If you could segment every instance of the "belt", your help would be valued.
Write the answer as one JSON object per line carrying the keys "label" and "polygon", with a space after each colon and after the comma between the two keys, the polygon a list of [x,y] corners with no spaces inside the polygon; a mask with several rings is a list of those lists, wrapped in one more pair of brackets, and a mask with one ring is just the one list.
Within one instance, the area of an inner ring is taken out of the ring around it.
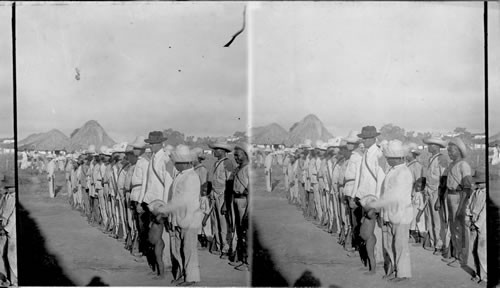
{"label": "belt", "polygon": [[246,194],[236,194],[236,193],[232,196],[235,198],[240,199],[245,198],[246,200],[247,196]]}
{"label": "belt", "polygon": [[463,190],[459,190],[447,188],[447,193],[450,194],[454,195],[455,194],[460,194],[458,193],[463,192]]}

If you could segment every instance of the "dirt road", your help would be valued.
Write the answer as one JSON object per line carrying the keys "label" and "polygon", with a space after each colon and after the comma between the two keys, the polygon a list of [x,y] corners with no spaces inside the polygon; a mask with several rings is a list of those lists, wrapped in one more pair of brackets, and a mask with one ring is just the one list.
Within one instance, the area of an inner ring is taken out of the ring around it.
{"label": "dirt road", "polygon": [[[479,287],[470,280],[471,276],[463,269],[450,267],[443,263],[440,256],[436,256],[420,247],[414,247],[410,244],[411,261],[413,277],[409,283],[396,285],[383,280],[383,267],[379,268],[376,275],[371,276],[365,275],[359,258],[350,258],[340,245],[336,243],[337,239],[306,220],[299,209],[289,204],[285,197],[284,187],[280,180],[282,176],[281,168],[277,167],[273,170],[273,182],[274,190],[270,193],[265,192],[264,174],[263,169],[257,169],[254,175],[254,192],[252,216],[254,228],[257,236],[254,240],[255,253],[252,280],[253,285],[269,286],[280,285],[293,285],[307,270],[312,273],[307,275],[308,281],[315,280],[320,282],[321,286],[340,287],[462,287]],[[262,269],[258,269],[263,266],[267,267],[268,274]]]}
{"label": "dirt road", "polygon": [[[112,286],[168,286],[173,277],[169,274],[166,280],[153,280],[152,276],[148,275],[149,269],[147,263],[137,263],[121,243],[109,237],[87,223],[80,213],[71,209],[68,203],[66,192],[63,187],[64,175],[60,173],[56,177],[56,191],[60,190],[55,199],[50,199],[48,195],[48,188],[45,176],[31,176],[21,171],[19,195],[20,206],[26,210],[20,211],[18,237],[20,242],[19,247],[19,273],[20,285],[24,286],[35,285],[87,285],[94,278]],[[222,260],[206,251],[199,251],[201,278],[200,286],[247,286],[248,273],[235,270],[226,260]]]}

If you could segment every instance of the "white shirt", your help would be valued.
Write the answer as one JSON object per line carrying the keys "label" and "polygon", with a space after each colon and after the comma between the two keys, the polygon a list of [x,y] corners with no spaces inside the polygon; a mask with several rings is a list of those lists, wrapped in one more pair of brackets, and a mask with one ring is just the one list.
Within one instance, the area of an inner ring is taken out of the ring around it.
{"label": "white shirt", "polygon": [[364,154],[361,161],[359,171],[357,174],[355,182],[354,187],[353,197],[357,197],[361,199],[369,195],[373,195],[379,198],[381,186],[385,176],[384,170],[385,166],[385,159],[379,147],[374,143]]}
{"label": "white shirt", "polygon": [[343,192],[345,196],[354,197],[354,190],[356,179],[359,170],[361,165],[362,157],[358,150],[354,150],[356,151],[353,151],[346,165],[346,169],[344,173],[344,188]]}
{"label": "white shirt", "polygon": [[163,149],[161,149],[153,155],[151,161],[149,162],[147,176],[145,192],[143,198],[138,202],[144,202],[148,204],[155,200],[161,200],[168,204],[169,195],[169,191],[173,181],[174,169],[173,163],[170,158]]}
{"label": "white shirt", "polygon": [[138,201],[144,197],[146,186],[147,180],[147,176],[149,164],[149,160],[141,156],[140,156],[135,166],[134,171],[132,176],[131,187],[131,192],[130,199],[133,201]]}
{"label": "white shirt", "polygon": [[167,204],[167,208],[171,211],[172,217],[171,219],[173,226],[178,226],[182,228],[197,228],[201,227],[202,215],[200,208],[200,189],[201,183],[198,175],[192,167],[179,173],[178,174],[173,181],[172,186],[172,200]]}

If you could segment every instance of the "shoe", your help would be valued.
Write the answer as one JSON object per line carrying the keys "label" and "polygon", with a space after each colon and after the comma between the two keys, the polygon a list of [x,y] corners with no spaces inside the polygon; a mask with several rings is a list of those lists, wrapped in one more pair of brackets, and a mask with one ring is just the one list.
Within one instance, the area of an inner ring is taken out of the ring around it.
{"label": "shoe", "polygon": [[350,257],[358,257],[358,251],[354,251],[356,250],[352,251],[351,251],[347,253],[347,256]]}
{"label": "shoe", "polygon": [[235,267],[239,266],[243,264],[243,262],[239,261],[232,261],[234,262],[229,262],[228,264],[234,267]]}
{"label": "shoe", "polygon": [[429,251],[433,251],[436,249],[432,247],[424,247],[425,250]]}
{"label": "shoe", "polygon": [[483,280],[482,280],[478,282],[479,286],[483,287],[487,287],[487,281]]}
{"label": "shoe", "polygon": [[249,271],[249,269],[248,264],[244,263],[242,265],[235,267],[236,270],[241,271]]}
{"label": "shoe", "polygon": [[455,261],[457,260],[454,258],[450,258],[452,257],[448,258],[444,258],[444,257],[440,260],[447,263],[449,263]]}
{"label": "shoe", "polygon": [[407,277],[400,277],[402,278],[397,277],[395,278],[394,278],[388,281],[390,281],[394,283],[404,283],[409,281],[411,279]]}
{"label": "shoe", "polygon": [[222,252],[220,255],[220,259],[224,259],[225,260],[229,259],[229,255],[226,251],[226,253]]}
{"label": "shoe", "polygon": [[144,263],[145,261],[143,257],[142,256],[140,257],[135,257],[134,260],[135,262],[140,263]]}
{"label": "shoe", "polygon": [[447,264],[449,266],[454,268],[458,268],[462,266],[459,261],[455,259],[455,260]]}
{"label": "shoe", "polygon": [[440,249],[435,249],[433,253],[433,255],[442,255],[442,250]]}
{"label": "shoe", "polygon": [[389,281],[390,281],[395,278],[396,278],[394,273],[392,272],[388,274],[383,276],[382,279]]}
{"label": "shoe", "polygon": [[471,282],[472,281],[476,283],[479,283],[481,280],[479,276],[477,275],[475,275],[475,276],[471,278]]}
{"label": "shoe", "polygon": [[177,286],[192,286],[196,284],[198,282],[191,281],[189,282],[183,282],[176,285]]}
{"label": "shoe", "polygon": [[179,277],[178,279],[173,279],[171,282],[172,286],[177,286],[179,284],[184,282],[183,279],[183,277]]}

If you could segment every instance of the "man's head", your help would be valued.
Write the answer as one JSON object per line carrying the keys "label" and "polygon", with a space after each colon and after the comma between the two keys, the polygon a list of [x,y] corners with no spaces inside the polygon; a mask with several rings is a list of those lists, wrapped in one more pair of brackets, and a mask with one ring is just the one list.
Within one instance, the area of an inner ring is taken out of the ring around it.
{"label": "man's head", "polygon": [[193,161],[193,154],[189,147],[181,144],[177,146],[171,155],[171,159],[173,160],[175,168],[179,171],[181,172],[185,170],[193,167],[192,163]]}
{"label": "man's head", "polygon": [[389,141],[386,147],[383,151],[383,152],[388,164],[391,166],[396,166],[404,163],[405,161],[405,157],[407,154],[407,148],[405,147],[404,146],[402,142],[398,140],[392,140],[390,141]]}
{"label": "man's head", "polygon": [[199,147],[196,147],[192,149],[193,159],[193,166],[196,166],[203,162],[202,161],[206,159],[206,157],[204,153],[203,154],[203,149]]}
{"label": "man's head", "polygon": [[459,138],[454,138],[449,141],[448,148],[447,148],[449,156],[452,161],[455,161],[466,157],[467,153],[466,147],[463,141]]}
{"label": "man's head", "polygon": [[150,132],[147,139],[144,139],[144,143],[145,142],[151,145],[151,149],[153,153],[155,153],[159,151],[163,148],[163,142],[164,142],[169,138],[165,137],[161,131],[153,131],[151,132]]}
{"label": "man's head", "polygon": [[377,132],[376,127],[372,126],[366,126],[362,128],[362,132],[356,136],[362,139],[362,143],[365,149],[369,149],[370,147],[376,143],[376,137],[380,135],[381,134]]}
{"label": "man's head", "polygon": [[234,151],[234,156],[235,160],[239,166],[242,166],[248,164],[249,160],[249,156],[250,150],[247,144],[241,144],[240,145],[236,145]]}
{"label": "man's head", "polygon": [[209,144],[209,146],[213,151],[213,155],[219,160],[225,157],[226,157],[227,153],[232,151],[231,147],[229,144],[222,142],[218,142],[214,144]]}
{"label": "man's head", "polygon": [[446,146],[446,141],[445,141],[438,135],[434,135],[429,138],[423,140],[423,143],[428,145],[428,150],[431,154],[435,155],[435,154],[439,153],[441,148],[445,148]]}
{"label": "man's head", "polygon": [[126,158],[127,162],[132,163],[130,164],[135,165],[137,163],[138,157],[134,152],[134,150],[131,150],[126,152]]}

